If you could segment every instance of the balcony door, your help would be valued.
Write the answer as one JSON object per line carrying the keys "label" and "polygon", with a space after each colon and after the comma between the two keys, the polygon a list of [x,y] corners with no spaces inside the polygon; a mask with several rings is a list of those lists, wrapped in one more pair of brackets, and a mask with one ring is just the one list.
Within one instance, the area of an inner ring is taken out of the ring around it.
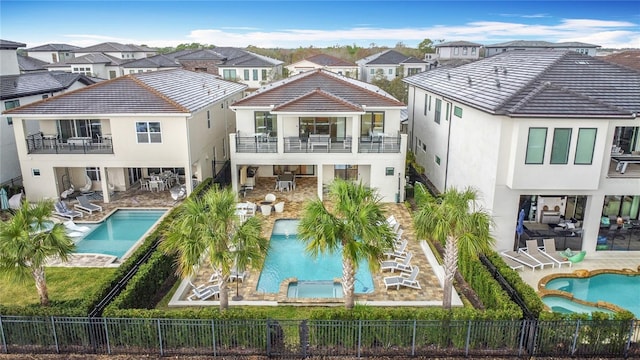
{"label": "balcony door", "polygon": [[328,135],[333,138],[344,137],[346,129],[346,119],[343,117],[301,117],[299,120],[299,137],[308,137],[309,134],[315,134]]}
{"label": "balcony door", "polygon": [[66,141],[68,138],[75,137],[89,137],[97,141],[102,134],[100,120],[96,119],[75,119],[73,120],[58,120],[57,123],[58,133],[62,141]]}

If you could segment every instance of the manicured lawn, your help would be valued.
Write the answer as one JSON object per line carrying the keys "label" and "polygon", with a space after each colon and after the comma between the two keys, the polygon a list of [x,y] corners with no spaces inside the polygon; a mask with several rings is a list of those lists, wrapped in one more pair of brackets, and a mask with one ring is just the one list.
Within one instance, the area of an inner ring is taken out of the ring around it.
{"label": "manicured lawn", "polygon": [[[64,301],[81,299],[98,290],[105,281],[112,278],[116,268],[46,268],[46,275],[49,298],[52,301]],[[39,297],[33,280],[23,284],[16,284],[11,282],[5,278],[0,278],[0,304],[5,305],[16,305],[20,306],[32,304],[39,304]]]}

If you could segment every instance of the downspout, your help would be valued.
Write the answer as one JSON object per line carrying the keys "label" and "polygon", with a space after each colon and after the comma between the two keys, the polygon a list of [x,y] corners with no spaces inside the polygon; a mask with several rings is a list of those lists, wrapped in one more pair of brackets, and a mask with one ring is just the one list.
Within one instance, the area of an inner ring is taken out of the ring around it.
{"label": "downspout", "polygon": [[415,91],[416,87],[414,85],[413,88],[413,99],[414,106],[412,109],[412,115],[411,130],[409,142],[410,142],[410,147],[415,156],[416,152],[414,148],[414,142],[413,144],[415,121],[415,102],[416,100],[415,95]]}
{"label": "downspout", "polygon": [[[447,137],[446,158],[445,172],[444,185],[444,189],[442,190],[446,191],[447,189],[448,172],[449,164],[450,142],[451,138],[451,125],[453,120],[453,116],[449,116],[449,120]],[[452,102],[452,106],[453,108],[453,104]]]}

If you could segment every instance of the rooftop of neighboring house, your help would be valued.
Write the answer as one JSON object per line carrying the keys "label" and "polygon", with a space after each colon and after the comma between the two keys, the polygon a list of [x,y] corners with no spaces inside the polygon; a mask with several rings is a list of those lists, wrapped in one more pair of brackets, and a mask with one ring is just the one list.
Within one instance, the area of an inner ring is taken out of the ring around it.
{"label": "rooftop of neighboring house", "polygon": [[400,65],[404,63],[427,63],[424,61],[411,56],[407,56],[393,49],[377,53],[362,59],[355,62],[363,65]]}
{"label": "rooftop of neighboring house", "polygon": [[133,60],[129,59],[120,59],[120,58],[101,53],[94,53],[67,59],[63,61],[55,63],[45,65],[46,68],[54,68],[65,67],[71,65],[101,64],[111,65],[115,66],[124,64]]}
{"label": "rooftop of neighboring house", "polygon": [[66,44],[45,44],[27,49],[24,49],[28,52],[71,52],[74,50],[80,49],[80,47],[72,45]]}
{"label": "rooftop of neighboring house", "polygon": [[437,69],[417,74],[403,79],[407,83],[489,113],[533,117],[576,117],[587,118],[620,117],[635,118],[640,109],[640,72],[571,51],[558,51],[533,50],[525,52],[511,51],[453,68]]}
{"label": "rooftop of neighboring house", "polygon": [[351,62],[326,54],[317,54],[304,59],[305,60],[321,66],[328,66],[333,67],[331,66],[339,67],[337,66],[348,67],[350,66],[355,68],[356,64]]}
{"label": "rooftop of neighboring house", "polygon": [[452,41],[448,42],[443,42],[435,45],[433,46],[437,48],[440,47],[460,47],[464,46],[471,47],[480,47],[483,45],[481,44],[475,43],[467,41]]}
{"label": "rooftop of neighboring house", "polygon": [[404,107],[404,104],[379,88],[373,85],[349,78],[321,69],[317,69],[299,74],[270,84],[262,87],[250,95],[236,102],[231,106],[268,107],[273,106],[274,111],[314,112],[333,111],[341,112],[362,111],[364,106],[371,107]]}
{"label": "rooftop of neighboring house", "polygon": [[606,61],[627,67],[635,70],[640,71],[640,50],[625,50],[618,52],[598,58]]}
{"label": "rooftop of neighboring house", "polygon": [[12,41],[0,39],[0,49],[6,49],[11,50],[11,49],[15,50],[22,47],[26,47],[26,44]]}
{"label": "rooftop of neighboring house", "polygon": [[228,47],[217,47],[212,49],[181,50],[171,53],[165,55],[170,58],[180,61],[189,60],[207,60],[219,62],[216,66],[223,67],[271,67],[283,64],[280,60],[274,59],[238,48]]}
{"label": "rooftop of neighboring house", "polygon": [[13,99],[27,96],[47,93],[61,91],[68,88],[77,81],[87,85],[95,84],[95,81],[81,74],[76,74],[59,71],[47,72],[49,71],[42,71],[16,75],[5,75],[0,77],[0,99]]}
{"label": "rooftop of neighboring house", "polygon": [[181,67],[180,63],[174,58],[162,54],[157,55],[127,62],[122,65],[123,68],[170,68]]}
{"label": "rooftop of neighboring house", "polygon": [[46,68],[44,66],[49,64],[48,62],[44,61],[31,57],[17,54],[17,58],[20,70],[20,71],[24,72],[39,71],[46,71]]}
{"label": "rooftop of neighboring house", "polygon": [[511,41],[500,43],[485,45],[484,48],[497,48],[518,47],[541,48],[597,48],[601,46],[597,45],[579,42],[565,42],[555,43],[544,41],[530,40],[514,40],[516,41]]}
{"label": "rooftop of neighboring house", "polygon": [[87,47],[75,49],[73,52],[78,53],[93,53],[116,52],[154,52],[157,50],[144,46],[140,46],[132,44],[122,44],[114,42],[106,42]]}
{"label": "rooftop of neighboring house", "polygon": [[219,101],[234,93],[241,91],[246,88],[246,85],[221,79],[217,76],[205,73],[188,71],[181,69],[132,74],[105,81],[80,89],[10,110],[5,113],[20,114],[125,114],[146,113],[187,114]]}

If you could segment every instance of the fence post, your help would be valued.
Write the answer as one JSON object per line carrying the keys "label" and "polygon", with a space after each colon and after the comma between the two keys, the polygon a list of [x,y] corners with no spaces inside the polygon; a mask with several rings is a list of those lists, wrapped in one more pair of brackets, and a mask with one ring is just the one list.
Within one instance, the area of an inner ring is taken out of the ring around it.
{"label": "fence post", "polygon": [[524,346],[525,333],[526,331],[528,320],[524,319],[526,320],[522,320],[520,334],[520,339],[518,349],[518,358],[522,356],[522,354]]}
{"label": "fence post", "polygon": [[53,335],[56,349],[56,353],[60,353],[59,347],[56,330],[55,327],[54,317],[52,315],[50,318],[51,322]]}
{"label": "fence post", "polygon": [[576,327],[572,344],[571,353],[572,356],[575,353],[576,349],[578,336],[579,332],[580,324],[580,319],[578,319],[576,325]]}
{"label": "fence post", "polygon": [[468,320],[468,324],[467,335],[465,345],[465,356],[468,357],[469,353],[470,336],[471,332],[471,320]]}
{"label": "fence post", "polygon": [[[630,346],[634,331],[635,320],[631,319],[630,323],[630,327],[627,341],[624,348],[623,355],[625,359],[628,358],[629,354]],[[1,329],[1,320],[0,322],[0,331]]]}
{"label": "fence post", "polygon": [[2,321],[2,317],[0,314],[0,333],[2,340],[2,345],[4,349],[4,353],[8,353],[8,350],[4,332]]}
{"label": "fence post", "polygon": [[266,355],[269,356],[271,352],[271,338],[270,321],[271,320],[267,319],[266,324],[266,332],[267,338],[266,345],[267,347],[266,351]]}
{"label": "fence post", "polygon": [[359,320],[358,323],[358,342],[357,357],[360,358],[361,356],[361,344],[362,320]]}
{"label": "fence post", "polygon": [[413,324],[412,344],[412,346],[411,357],[415,356],[415,348],[416,344],[415,344],[417,333],[417,320],[414,319]]}
{"label": "fence post", "polygon": [[212,336],[213,346],[213,355],[215,358],[217,349],[216,346],[215,327],[215,320],[213,319],[212,318],[211,323]]}
{"label": "fence post", "polygon": [[107,352],[109,355],[111,354],[110,343],[108,328],[106,318],[103,318],[104,331],[105,335],[107,348]]}
{"label": "fence post", "polygon": [[157,319],[158,335],[159,344],[160,356],[163,356],[164,354],[163,350],[162,339],[161,326],[160,319]]}

